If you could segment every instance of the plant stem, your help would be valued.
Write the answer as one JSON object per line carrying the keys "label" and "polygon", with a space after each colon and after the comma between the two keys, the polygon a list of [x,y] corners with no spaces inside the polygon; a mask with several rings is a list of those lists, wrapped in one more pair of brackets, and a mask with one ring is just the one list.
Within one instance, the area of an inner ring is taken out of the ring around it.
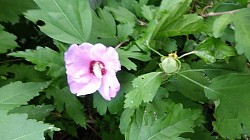
{"label": "plant stem", "polygon": [[200,15],[203,17],[215,16],[218,16],[226,14],[233,14],[239,11],[240,10],[231,10],[233,11],[220,12],[214,13],[216,12],[212,12],[205,14]]}
{"label": "plant stem", "polygon": [[194,54],[195,52],[196,51],[192,51],[187,53],[186,53],[180,56],[179,59],[180,59],[191,54]]}

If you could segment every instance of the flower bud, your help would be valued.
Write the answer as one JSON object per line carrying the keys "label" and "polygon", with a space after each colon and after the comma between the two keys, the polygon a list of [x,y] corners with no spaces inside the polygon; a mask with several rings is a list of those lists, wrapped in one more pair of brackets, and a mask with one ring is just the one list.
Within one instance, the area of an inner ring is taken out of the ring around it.
{"label": "flower bud", "polygon": [[159,64],[161,68],[165,73],[169,74],[173,73],[178,72],[181,66],[181,62],[176,58],[178,57],[173,57],[173,55],[169,55],[168,57],[162,57],[161,59],[161,63]]}

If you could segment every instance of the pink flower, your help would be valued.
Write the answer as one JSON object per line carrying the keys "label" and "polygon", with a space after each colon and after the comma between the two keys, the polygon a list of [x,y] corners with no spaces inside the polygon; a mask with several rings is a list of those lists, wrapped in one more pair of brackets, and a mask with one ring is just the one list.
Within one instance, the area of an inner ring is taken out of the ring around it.
{"label": "pink flower", "polygon": [[71,45],[69,49],[65,53],[65,58],[67,78],[68,82],[71,92],[78,96],[85,95],[93,93],[98,90],[105,100],[109,100],[113,97],[115,97],[120,88],[120,85],[117,79],[116,74],[117,71],[121,70],[121,66],[118,55],[114,48],[110,47],[107,47],[102,44],[97,44],[93,45],[88,43],[84,43],[79,46],[75,44]]}

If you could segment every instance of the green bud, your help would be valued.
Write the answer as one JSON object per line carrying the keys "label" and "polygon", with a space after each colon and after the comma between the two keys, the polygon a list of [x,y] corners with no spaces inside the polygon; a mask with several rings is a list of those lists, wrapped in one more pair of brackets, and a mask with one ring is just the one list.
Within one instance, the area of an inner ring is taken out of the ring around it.
{"label": "green bud", "polygon": [[161,62],[160,64],[159,64],[161,68],[164,72],[169,74],[173,73],[178,72],[181,66],[181,62],[177,59],[170,56],[166,57],[162,57]]}

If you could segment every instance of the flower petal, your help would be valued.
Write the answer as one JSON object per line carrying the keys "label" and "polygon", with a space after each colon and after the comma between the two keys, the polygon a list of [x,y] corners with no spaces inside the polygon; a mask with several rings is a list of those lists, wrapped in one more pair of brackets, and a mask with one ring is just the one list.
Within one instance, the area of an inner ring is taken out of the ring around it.
{"label": "flower petal", "polygon": [[114,71],[109,71],[103,76],[102,83],[102,84],[99,90],[100,94],[102,95],[104,99],[109,100],[111,100],[112,97],[115,97],[117,93],[120,89],[120,85],[118,80],[116,76]]}
{"label": "flower petal", "polygon": [[70,78],[72,77],[68,76],[68,81],[70,89],[71,92],[75,94],[77,94],[77,96],[85,95],[93,93],[99,89],[101,85],[102,81],[103,80],[95,77],[96,76],[91,76],[89,77],[90,79],[88,83],[77,82],[74,80]]}

